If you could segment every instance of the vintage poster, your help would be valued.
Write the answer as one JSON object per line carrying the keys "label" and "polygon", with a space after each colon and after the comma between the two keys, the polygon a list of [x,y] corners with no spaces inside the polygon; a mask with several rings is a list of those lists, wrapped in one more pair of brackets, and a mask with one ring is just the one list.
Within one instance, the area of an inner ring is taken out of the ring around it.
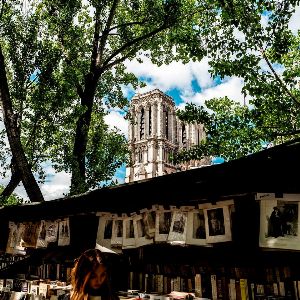
{"label": "vintage poster", "polygon": [[156,215],[156,220],[155,224],[156,229],[155,234],[155,242],[167,242],[169,233],[170,232],[172,217],[172,212],[169,208],[169,210],[163,209],[163,206],[161,209],[157,210]]}
{"label": "vintage poster", "polygon": [[300,250],[300,242],[299,213],[300,215],[299,204],[300,200],[298,195],[294,197],[275,198],[266,200],[265,199],[260,201],[260,232],[259,245],[262,247],[283,249]]}
{"label": "vintage poster", "polygon": [[66,218],[60,221],[59,222],[59,233],[58,242],[58,246],[66,246],[70,244],[70,233],[69,218]]}
{"label": "vintage poster", "polygon": [[205,224],[206,238],[207,243],[214,243],[232,241],[231,226],[230,212],[229,205],[219,206],[217,205],[210,208],[204,209]]}
{"label": "vintage poster", "polygon": [[46,227],[46,232],[45,241],[47,244],[53,242],[57,242],[58,238],[59,223],[60,222],[56,220],[54,221],[49,221],[47,220],[45,225]]}
{"label": "vintage poster", "polygon": [[120,217],[117,215],[112,215],[113,221],[112,228],[112,232],[111,245],[116,252],[116,248],[122,248],[123,242],[123,221],[124,217]]}
{"label": "vintage poster", "polygon": [[28,222],[24,223],[25,228],[23,238],[25,248],[26,247],[36,248],[37,242],[40,226],[40,222]]}
{"label": "vintage poster", "polygon": [[187,222],[187,216],[188,212],[175,209],[173,210],[172,211],[172,219],[170,231],[168,237],[168,242],[174,243],[183,244],[186,242]]}
{"label": "vintage poster", "polygon": [[36,248],[45,248],[49,245],[48,244],[46,241],[46,222],[45,220],[41,220],[40,222],[40,226],[38,231],[38,235],[37,239]]}
{"label": "vintage poster", "polygon": [[134,227],[134,216],[129,216],[131,217],[125,217],[123,221],[123,240],[122,247],[123,249],[130,248],[135,248],[136,246],[135,236]]}
{"label": "vintage poster", "polygon": [[150,238],[149,235],[146,235],[145,225],[144,222],[144,217],[143,219],[142,215],[136,215],[133,220],[134,228],[135,239],[135,243],[136,247],[138,247],[148,245],[153,243],[153,238]]}
{"label": "vintage poster", "polygon": [[112,232],[113,228],[113,221],[111,213],[104,212],[100,212],[96,215],[100,217],[99,218],[98,228],[96,242],[99,245],[106,248],[111,249]]}
{"label": "vintage poster", "polygon": [[17,224],[13,222],[10,221],[9,224],[9,233],[7,245],[6,249],[6,253],[13,254],[16,246],[17,240]]}
{"label": "vintage poster", "polygon": [[208,245],[206,241],[206,233],[205,224],[204,209],[194,209],[188,212],[187,225],[187,231],[186,244],[195,245],[207,246]]}

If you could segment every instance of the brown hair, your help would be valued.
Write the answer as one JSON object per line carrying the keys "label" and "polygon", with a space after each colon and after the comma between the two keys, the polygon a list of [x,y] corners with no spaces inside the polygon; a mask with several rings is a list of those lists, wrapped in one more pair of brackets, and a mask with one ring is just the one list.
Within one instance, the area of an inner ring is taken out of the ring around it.
{"label": "brown hair", "polygon": [[[82,253],[80,257],[76,259],[74,267],[71,272],[71,282],[73,290],[71,294],[71,300],[86,300],[88,296],[88,283],[92,273],[100,266],[98,265],[103,265],[106,267],[105,259],[103,254],[100,250],[96,249],[89,249]],[[108,283],[108,278],[106,278],[105,284],[107,285],[107,289],[110,295],[110,289]]]}

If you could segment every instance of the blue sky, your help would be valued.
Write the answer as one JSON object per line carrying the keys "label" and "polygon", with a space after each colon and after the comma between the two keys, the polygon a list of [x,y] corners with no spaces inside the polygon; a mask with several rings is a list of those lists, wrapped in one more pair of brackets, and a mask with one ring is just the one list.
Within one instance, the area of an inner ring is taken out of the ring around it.
{"label": "blue sky", "polygon": [[[201,105],[207,99],[226,96],[238,102],[243,103],[244,99],[241,93],[243,82],[240,78],[235,77],[227,78],[223,80],[213,80],[208,71],[209,67],[207,59],[197,62],[190,62],[186,64],[179,62],[173,62],[169,65],[163,65],[159,67],[151,63],[149,59],[145,57],[144,63],[140,64],[135,60],[125,62],[127,69],[141,79],[146,79],[147,86],[139,90],[140,93],[146,92],[156,88],[159,89],[173,98],[177,107],[182,108],[186,102],[191,102]],[[56,173],[49,163],[45,162],[45,170],[48,175],[46,183],[40,186],[46,200],[50,200],[62,197],[67,193],[70,183],[70,175],[64,172]],[[109,112],[105,119],[108,125],[112,127],[116,127],[127,136],[128,126],[127,121],[124,119],[122,111],[116,109]],[[300,28],[300,9],[299,6],[290,21],[290,28],[295,34]],[[119,183],[123,183],[125,176],[125,166],[116,171],[115,177]],[[135,93],[131,86],[123,86],[123,94],[130,100]],[[21,186],[15,191],[24,198],[27,198],[24,188]],[[0,183],[4,185],[8,183],[9,177],[1,178]],[[267,16],[262,15],[262,24],[267,21]],[[266,65],[262,63],[262,68],[268,69]],[[222,162],[217,160],[215,163]]]}

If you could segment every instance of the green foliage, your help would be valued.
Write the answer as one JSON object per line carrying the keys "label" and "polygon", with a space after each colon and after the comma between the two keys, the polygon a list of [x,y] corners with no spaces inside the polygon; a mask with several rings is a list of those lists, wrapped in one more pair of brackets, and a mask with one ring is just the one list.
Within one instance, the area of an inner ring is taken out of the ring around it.
{"label": "green foliage", "polygon": [[226,99],[213,99],[205,102],[206,107],[198,107],[188,104],[183,112],[178,113],[180,118],[189,122],[203,122],[207,133],[207,139],[189,151],[184,151],[175,157],[175,161],[181,161],[200,158],[206,155],[221,156],[228,160],[249,154],[262,149],[265,142],[280,143],[298,137],[300,133],[299,56],[299,34],[294,36],[288,28],[288,22],[299,1],[234,1],[215,1],[211,10],[207,15],[209,26],[195,28],[202,40],[199,50],[205,45],[210,63],[212,75],[222,79],[226,76],[237,76],[244,80],[243,94],[249,99],[249,106],[245,107]]}
{"label": "green foliage", "polygon": [[[23,203],[23,199],[17,195],[13,193],[14,194],[11,194],[8,198],[4,200],[0,197],[0,206],[7,206],[21,204]],[[0,186],[0,195],[4,189],[4,187],[2,186]]]}

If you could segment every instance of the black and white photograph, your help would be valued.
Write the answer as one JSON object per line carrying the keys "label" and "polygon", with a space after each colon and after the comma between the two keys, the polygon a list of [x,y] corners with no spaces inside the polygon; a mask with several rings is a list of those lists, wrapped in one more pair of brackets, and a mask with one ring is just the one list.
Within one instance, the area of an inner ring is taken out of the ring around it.
{"label": "black and white photograph", "polygon": [[155,241],[158,242],[165,242],[167,241],[171,226],[172,217],[172,213],[171,210],[167,210],[161,209],[156,212],[156,222]]}
{"label": "black and white photograph", "polygon": [[173,242],[185,243],[186,239],[187,225],[187,212],[179,211],[180,210],[176,211],[173,211],[172,218],[171,227],[170,232],[168,237],[168,241]]}
{"label": "black and white photograph", "polygon": [[48,243],[52,242],[56,242],[58,238],[58,232],[59,222],[57,221],[46,221],[46,232],[45,241]]}
{"label": "black and white photograph", "polygon": [[146,234],[145,224],[144,222],[144,218],[142,214],[138,215],[136,215],[133,220],[135,236],[135,243],[136,247],[138,247],[151,244],[153,243],[153,238],[150,238],[148,234]]}
{"label": "black and white photograph", "polygon": [[155,225],[156,211],[154,210],[148,210],[141,213],[143,220],[145,231],[145,235],[146,233],[147,238],[153,238],[155,234]]}
{"label": "black and white photograph", "polygon": [[215,209],[211,209],[207,211],[208,223],[209,234],[210,236],[223,235],[225,234],[225,230],[224,219],[223,208],[217,208]]}
{"label": "black and white photograph", "polygon": [[23,235],[24,246],[27,247],[35,248],[36,247],[39,231],[40,226],[40,222],[26,222],[25,224],[24,237]]}
{"label": "black and white photograph", "polygon": [[207,243],[214,243],[230,241],[232,240],[231,232],[230,205],[225,205],[223,206],[213,206],[208,209],[204,209],[205,224],[206,238]]}
{"label": "black and white photograph", "polygon": [[66,246],[70,244],[70,231],[69,222],[69,218],[67,218],[60,221],[59,222],[59,233],[58,242],[58,246]]}
{"label": "black and white photograph", "polygon": [[291,249],[300,250],[299,221],[299,201],[291,199],[284,200],[286,199],[278,198],[280,199],[266,200],[261,200],[260,203],[261,210],[260,223],[260,246],[263,247],[275,248],[284,249]]}
{"label": "black and white photograph", "polygon": [[16,245],[17,239],[17,224],[13,222],[10,221],[9,224],[9,234],[7,243],[6,252],[6,253],[13,254]]}
{"label": "black and white photograph", "polygon": [[112,235],[112,225],[113,223],[111,219],[107,219],[105,220],[104,233],[104,239],[111,239]]}
{"label": "black and white photograph", "polygon": [[207,245],[206,238],[205,222],[204,213],[203,209],[195,209],[189,212],[188,213],[188,217],[187,224],[188,222],[187,229],[187,237],[186,242],[187,244],[198,245]]}
{"label": "black and white photograph", "polygon": [[36,244],[36,248],[45,248],[49,245],[48,244],[46,241],[46,222],[45,220],[41,220],[39,229],[38,234],[37,242]]}
{"label": "black and white photograph", "polygon": [[100,217],[99,218],[98,228],[96,242],[99,245],[106,248],[111,249],[111,243],[113,228],[113,221],[112,217],[110,213],[100,212],[96,215]]}
{"label": "black and white photograph", "polygon": [[133,217],[128,217],[124,219],[123,224],[123,240],[122,247],[123,249],[130,248],[135,248],[136,246],[134,231],[134,226]]}
{"label": "black and white photograph", "polygon": [[111,245],[112,247],[121,248],[123,243],[123,217],[113,217],[112,236],[111,241]]}

